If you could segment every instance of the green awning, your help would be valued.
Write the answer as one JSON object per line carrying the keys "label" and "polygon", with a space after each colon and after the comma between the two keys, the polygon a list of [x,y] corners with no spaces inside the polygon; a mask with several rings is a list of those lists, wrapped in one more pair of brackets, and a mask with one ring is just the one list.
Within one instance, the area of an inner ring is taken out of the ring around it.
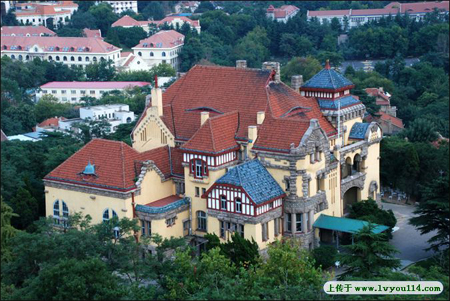
{"label": "green awning", "polygon": [[[314,222],[313,226],[317,228],[332,230],[341,232],[352,233],[356,233],[365,226],[369,224],[367,221],[338,217],[330,216],[323,214],[321,214],[318,219]],[[389,227],[383,225],[373,224],[375,226],[372,231],[377,234],[389,229]]]}

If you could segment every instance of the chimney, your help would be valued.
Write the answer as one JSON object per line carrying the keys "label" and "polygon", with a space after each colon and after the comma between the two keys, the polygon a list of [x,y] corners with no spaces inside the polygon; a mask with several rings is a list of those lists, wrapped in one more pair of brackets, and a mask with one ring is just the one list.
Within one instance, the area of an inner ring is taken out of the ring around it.
{"label": "chimney", "polygon": [[299,93],[299,90],[300,88],[303,84],[303,76],[301,75],[293,75],[291,78],[291,88],[295,90],[295,91]]}
{"label": "chimney", "polygon": [[203,125],[209,118],[209,112],[201,112],[201,125]]}
{"label": "chimney", "polygon": [[245,60],[237,60],[236,63],[236,68],[247,68],[247,61]]}
{"label": "chimney", "polygon": [[153,88],[151,91],[151,95],[152,107],[157,107],[158,109],[158,116],[163,116],[162,94],[162,92],[161,88]]}
{"label": "chimney", "polygon": [[328,59],[326,60],[325,69],[329,70],[330,68],[331,70],[330,64]]}
{"label": "chimney", "polygon": [[260,125],[264,122],[265,116],[265,112],[263,111],[259,111],[261,112],[257,112],[257,124]]}
{"label": "chimney", "polygon": [[251,140],[252,145],[256,140],[257,138],[257,126],[249,126],[248,129],[248,139]]}
{"label": "chimney", "polygon": [[280,81],[280,63],[278,62],[264,62],[262,66],[262,69],[269,70],[275,70],[275,82],[279,83]]}

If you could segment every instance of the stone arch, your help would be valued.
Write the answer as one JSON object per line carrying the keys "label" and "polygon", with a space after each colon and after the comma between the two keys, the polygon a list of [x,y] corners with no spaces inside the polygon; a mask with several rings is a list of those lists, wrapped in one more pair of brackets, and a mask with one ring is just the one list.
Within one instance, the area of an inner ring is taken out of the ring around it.
{"label": "stone arch", "polygon": [[377,181],[374,180],[370,182],[369,187],[369,197],[375,200],[376,200],[376,194],[378,190],[378,185]]}
{"label": "stone arch", "polygon": [[360,154],[356,154],[353,159],[353,163],[352,168],[354,172],[361,172],[361,166],[362,158]]}

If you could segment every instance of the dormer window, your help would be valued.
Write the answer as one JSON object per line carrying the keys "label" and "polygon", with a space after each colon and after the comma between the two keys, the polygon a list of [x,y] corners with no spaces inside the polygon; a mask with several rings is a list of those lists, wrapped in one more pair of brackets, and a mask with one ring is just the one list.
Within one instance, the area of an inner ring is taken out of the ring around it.
{"label": "dormer window", "polygon": [[208,174],[208,168],[206,162],[200,159],[193,159],[192,161],[191,159],[190,166],[191,174],[193,174],[195,178],[202,178],[207,176]]}

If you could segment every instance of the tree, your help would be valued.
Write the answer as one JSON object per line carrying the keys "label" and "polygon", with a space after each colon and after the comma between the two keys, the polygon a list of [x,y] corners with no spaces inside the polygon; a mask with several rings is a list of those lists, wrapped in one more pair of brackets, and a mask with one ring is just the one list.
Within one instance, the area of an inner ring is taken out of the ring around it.
{"label": "tree", "polygon": [[96,20],[94,16],[89,12],[85,11],[86,12],[80,12],[76,11],[72,16],[70,21],[70,25],[74,28],[76,29],[83,30],[84,28],[95,29],[97,25],[96,24]]}
{"label": "tree", "polygon": [[6,15],[2,16],[2,23],[1,21],[2,26],[18,26],[19,24],[19,23],[16,18],[15,14],[14,14],[12,9],[9,9],[9,10]]}
{"label": "tree", "polygon": [[159,1],[152,1],[148,3],[148,4],[142,12],[143,15],[145,19],[162,20],[165,16],[164,8],[163,7]]}
{"label": "tree", "polygon": [[244,238],[238,233],[234,232],[231,238],[231,240],[221,245],[221,249],[224,254],[237,266],[243,266],[247,267],[251,264],[253,265],[257,263],[259,256],[258,244],[252,239],[252,241],[248,240]]}
{"label": "tree", "polygon": [[70,110],[71,106],[70,104],[59,103],[57,98],[50,94],[46,94],[41,97],[39,101],[35,106],[35,114],[37,122],[41,122],[48,118],[55,117],[55,116],[60,117],[65,115]]}
{"label": "tree", "polygon": [[100,120],[91,120],[87,122],[77,122],[73,123],[72,128],[77,130],[76,136],[85,143],[87,143],[94,138],[105,138],[110,132],[111,124],[105,119]]}
{"label": "tree", "polygon": [[202,1],[195,11],[195,13],[203,13],[208,11],[215,10],[214,6],[211,2],[207,1]]}
{"label": "tree", "polygon": [[430,246],[427,250],[432,249],[436,251],[440,249],[448,250],[449,244],[450,227],[448,222],[449,210],[449,189],[448,174],[447,176],[434,179],[429,187],[424,188],[424,198],[417,209],[413,213],[418,215],[410,219],[410,224],[411,224],[418,228],[422,235],[435,231],[438,232],[428,240]]}
{"label": "tree", "polygon": [[324,246],[317,247],[313,249],[312,253],[315,263],[316,268],[318,268],[327,269],[331,267],[335,264],[337,256],[337,250],[334,246],[330,246],[322,245]]}
{"label": "tree", "polygon": [[102,60],[99,62],[92,63],[88,65],[87,65],[85,70],[87,79],[90,81],[109,81],[113,80],[116,75],[116,71],[112,61],[111,60],[105,61],[106,60]]}
{"label": "tree", "polygon": [[407,137],[409,141],[414,142],[430,142],[435,141],[438,137],[437,133],[433,124],[422,118],[414,120],[404,132],[403,135]]}
{"label": "tree", "polygon": [[31,195],[29,191],[22,187],[18,189],[18,190],[14,198],[12,198],[10,202],[12,207],[15,212],[20,212],[20,215],[16,216],[13,216],[11,220],[12,224],[15,228],[23,230],[28,228],[34,221],[38,219],[39,214],[38,209],[38,203],[36,199]]}
{"label": "tree", "polygon": [[348,253],[342,253],[339,257],[342,265],[346,267],[345,273],[343,273],[339,278],[344,278],[349,275],[369,279],[375,276],[379,276],[383,268],[396,268],[400,267],[400,261],[394,257],[394,254],[399,252],[387,242],[385,234],[381,233],[377,234],[373,233],[374,228],[373,224],[369,224],[356,233],[354,235],[354,243],[344,247]]}
{"label": "tree", "polygon": [[96,22],[96,27],[101,30],[102,34],[102,36],[106,36],[106,35],[108,31],[110,27],[111,29],[111,24],[118,20],[118,16],[114,13],[112,8],[110,4],[104,2],[97,5],[93,6],[90,7],[88,11],[95,18]]}
{"label": "tree", "polygon": [[25,285],[26,286],[16,292],[16,297],[44,300],[76,300],[80,299],[87,300],[110,299],[119,300],[125,295],[126,291],[123,287],[119,285],[120,278],[109,271],[105,263],[100,258],[94,258],[85,260],[65,259],[60,261],[54,265],[44,267],[37,277]]}
{"label": "tree", "polygon": [[11,224],[11,218],[19,216],[13,212],[13,209],[4,202],[2,196],[1,201],[1,257],[1,261],[10,260],[12,255],[10,251],[9,240],[14,237],[17,231]]}
{"label": "tree", "polygon": [[351,205],[349,211],[349,218],[367,221],[368,222],[386,226],[390,228],[386,233],[387,238],[392,238],[392,228],[395,227],[397,221],[394,214],[392,210],[384,210],[378,207],[378,204],[374,200],[370,198],[361,202],[357,202]]}
{"label": "tree", "polygon": [[36,125],[35,112],[35,108],[31,105],[23,103],[20,103],[18,106],[14,107],[9,107],[9,108],[5,110],[4,114],[8,116],[15,122],[17,122],[21,124],[23,129],[27,131],[31,131],[34,126]]}
{"label": "tree", "polygon": [[233,50],[233,56],[235,60],[242,59],[247,60],[248,67],[260,68],[262,62],[266,60],[269,55],[268,47],[271,41],[268,39],[266,31],[261,27],[257,26],[243,38],[240,41]]}
{"label": "tree", "polygon": [[320,62],[326,62],[326,60],[329,60],[330,64],[334,67],[339,67],[344,60],[344,59],[341,54],[340,54],[336,52],[325,51],[321,51],[317,56],[316,54],[316,59]]}
{"label": "tree", "polygon": [[283,82],[290,82],[290,78],[294,75],[303,75],[303,80],[306,81],[308,80],[322,69],[322,67],[319,61],[310,56],[306,57],[307,58],[296,57],[289,61],[285,66],[281,68],[281,78]]}

